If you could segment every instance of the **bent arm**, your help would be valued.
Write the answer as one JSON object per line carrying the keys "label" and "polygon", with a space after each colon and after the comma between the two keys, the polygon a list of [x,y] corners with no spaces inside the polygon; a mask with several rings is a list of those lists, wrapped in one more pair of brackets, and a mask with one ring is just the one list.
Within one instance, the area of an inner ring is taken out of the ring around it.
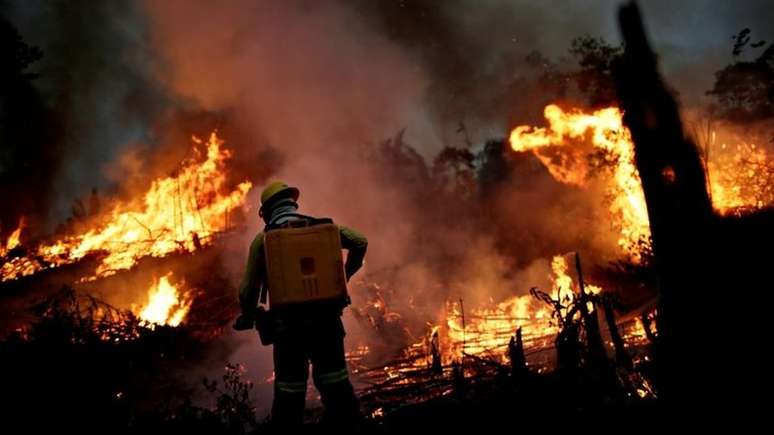
{"label": "bent arm", "polygon": [[362,266],[367,249],[368,241],[364,235],[350,228],[344,226],[340,226],[340,236],[341,234],[342,247],[348,251],[345,266],[346,279],[349,280]]}
{"label": "bent arm", "polygon": [[239,302],[243,314],[251,315],[258,304],[259,291],[264,282],[263,261],[264,256],[263,249],[263,233],[259,233],[255,238],[251,244],[248,256],[245,273],[239,288]]}

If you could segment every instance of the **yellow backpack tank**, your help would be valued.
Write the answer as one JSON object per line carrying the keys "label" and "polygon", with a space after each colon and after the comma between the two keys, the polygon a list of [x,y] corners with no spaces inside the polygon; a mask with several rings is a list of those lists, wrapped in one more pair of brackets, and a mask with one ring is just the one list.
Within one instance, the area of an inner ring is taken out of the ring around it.
{"label": "yellow backpack tank", "polygon": [[329,300],[346,300],[348,296],[343,261],[339,227],[326,219],[325,223],[313,224],[303,221],[294,221],[288,226],[270,230],[265,233],[264,243],[269,301],[271,308]]}

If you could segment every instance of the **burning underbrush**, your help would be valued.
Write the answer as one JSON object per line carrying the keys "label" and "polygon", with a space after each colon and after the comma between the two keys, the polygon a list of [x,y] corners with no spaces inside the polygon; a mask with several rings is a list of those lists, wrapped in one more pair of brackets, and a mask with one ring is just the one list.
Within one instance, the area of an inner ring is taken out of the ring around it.
{"label": "burning underbrush", "polygon": [[[618,260],[603,267],[592,261],[592,282],[584,282],[579,260],[575,266],[569,255],[555,255],[550,260],[550,269],[545,271],[551,287],[527,291],[535,282],[519,282],[523,289],[513,289],[517,295],[481,304],[466,305],[464,298],[449,297],[433,315],[424,307],[389,303],[400,298],[397,290],[372,284],[363,290],[369,295],[360,307],[354,307],[355,318],[366,328],[376,330],[380,339],[361,343],[350,353],[351,361],[366,385],[366,397],[410,397],[418,401],[452,392],[455,378],[480,379],[520,364],[537,374],[587,365],[605,366],[609,363],[625,371],[617,378],[636,397],[652,397],[656,394],[646,374],[650,359],[649,350],[657,335],[655,308],[655,283],[651,260],[650,230],[644,196],[634,160],[634,145],[617,107],[588,112],[551,105],[545,108],[547,128],[519,126],[511,133],[510,144],[515,152],[532,152],[557,181],[575,187],[604,193],[600,202],[608,208],[608,226],[617,234]],[[709,180],[708,190],[714,194],[714,208],[719,215],[740,215],[771,206],[770,187],[759,183],[760,177],[751,175],[755,167],[770,164],[767,148],[742,143],[732,149],[724,145],[707,165],[718,172],[718,176]],[[424,312],[425,324],[404,318],[405,311]]]}
{"label": "burning underbrush", "polygon": [[[575,375],[584,367],[603,372],[623,395],[651,399],[657,394],[646,375],[649,369],[649,350],[657,334],[653,301],[640,307],[625,306],[613,293],[603,293],[602,288],[584,281],[579,254],[556,255],[551,262],[551,288],[544,291],[534,287],[525,296],[516,296],[501,302],[465,310],[463,299],[447,301],[440,314],[443,323],[415,329],[397,313],[390,310],[388,301],[396,296],[375,284],[368,287],[373,299],[363,308],[353,308],[357,320],[378,332],[382,344],[408,342],[416,331],[422,331],[423,337],[394,354],[386,364],[374,364],[369,344],[361,344],[348,354],[348,359],[363,389],[363,398],[377,414],[392,411],[397,407],[458,393],[477,384],[485,385],[497,379],[510,376],[517,379],[553,372]],[[384,349],[380,349],[379,358],[385,359]],[[620,318],[619,312],[628,313]]]}
{"label": "burning underbrush", "polygon": [[[232,153],[222,147],[223,142],[214,131],[206,142],[194,137],[193,157],[180,163],[170,176],[154,180],[146,192],[134,200],[117,204],[110,210],[93,221],[91,227],[52,241],[45,241],[23,252],[18,252],[6,259],[0,270],[0,280],[4,282],[78,262],[91,255],[99,255],[99,263],[93,273],[82,277],[82,282],[108,276],[133,267],[139,259],[149,256],[162,257],[175,252],[192,252],[210,244],[218,234],[231,228],[234,211],[242,207],[251,183],[246,181],[231,189],[227,188],[225,163]],[[19,233],[7,242],[4,255],[19,245]]]}
{"label": "burning underbrush", "polygon": [[[538,229],[514,216],[465,215],[440,223],[438,233],[422,234],[430,247],[419,248],[408,266],[383,265],[391,279],[384,278],[375,267],[353,283],[351,315],[360,332],[351,336],[347,357],[365,406],[375,418],[409,404],[451,397],[468,398],[507,378],[511,388],[526,388],[541,379],[559,379],[558,395],[578,382],[603,384],[597,399],[641,400],[657,397],[651,366],[651,348],[658,335],[650,227],[630,133],[622,124],[622,112],[614,107],[589,112],[552,105],[545,107],[546,127],[519,126],[513,130],[507,147],[495,155],[519,180],[524,161],[540,164],[542,181],[563,197],[584,205],[564,224]],[[136,382],[170,390],[157,396],[190,397],[191,382],[163,377],[158,370],[179,374],[205,360],[229,358],[220,340],[237,312],[234,278],[223,271],[221,256],[244,257],[234,235],[242,230],[250,181],[230,183],[226,164],[231,155],[215,132],[205,141],[194,139],[194,153],[166,176],[152,181],[146,191],[133,200],[118,202],[57,237],[26,241],[24,220],[3,240],[0,288],[5,296],[25,294],[49,299],[35,315],[2,325],[10,346],[35,346],[62,328],[54,343],[58,352],[73,353],[68,344],[84,345],[90,355],[125,356],[133,367],[117,364],[123,375],[110,383],[112,390],[95,392],[93,397],[110,397],[119,404],[109,412],[127,412],[120,401],[142,396],[139,402],[154,403],[146,395],[131,390]],[[749,174],[772,165],[768,148],[739,141],[739,145],[712,145],[709,186],[717,214],[741,216],[772,205],[770,185]],[[491,203],[506,203],[520,186],[503,181],[491,192],[475,177],[472,154],[446,152],[430,171],[420,162],[418,172],[434,190],[416,195],[420,198],[440,197],[433,203],[443,216],[459,210],[448,205],[462,200],[468,208],[495,192],[503,194]],[[485,228],[495,255],[444,253],[449,233],[464,234],[472,228]],[[404,174],[408,161],[421,161],[399,137],[384,147],[397,155]],[[510,237],[534,233],[559,241],[522,254],[525,239]],[[423,281],[399,279],[407,268],[420,267],[429,278]],[[71,370],[79,364],[109,378],[107,369],[73,357]],[[228,382],[243,400],[247,388],[232,376]],[[152,372],[149,379],[135,380],[139,366]],[[459,179],[439,181],[450,167]],[[489,270],[479,265],[512,257]],[[240,399],[236,418],[244,418],[244,401]],[[9,299],[9,310],[24,310]],[[527,265],[536,265],[531,273],[520,273]],[[457,273],[470,258],[472,266]],[[57,292],[64,286],[78,291]],[[419,178],[412,173],[406,179],[412,182]],[[597,243],[598,236],[612,240]]]}

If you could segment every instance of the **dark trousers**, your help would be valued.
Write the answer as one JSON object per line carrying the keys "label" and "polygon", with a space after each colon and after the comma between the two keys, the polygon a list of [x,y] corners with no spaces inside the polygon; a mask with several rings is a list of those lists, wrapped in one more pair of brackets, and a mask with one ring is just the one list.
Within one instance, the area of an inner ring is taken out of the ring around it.
{"label": "dark trousers", "polygon": [[275,373],[274,400],[272,410],[272,420],[280,433],[293,433],[298,431],[303,421],[309,366],[311,361],[314,383],[320,394],[325,410],[325,423],[334,428],[350,430],[357,426],[359,418],[359,405],[349,378],[346,364],[343,339],[345,334],[342,322],[339,316],[330,316],[316,319],[308,319],[302,322],[288,322],[287,326],[278,331],[273,350]]}

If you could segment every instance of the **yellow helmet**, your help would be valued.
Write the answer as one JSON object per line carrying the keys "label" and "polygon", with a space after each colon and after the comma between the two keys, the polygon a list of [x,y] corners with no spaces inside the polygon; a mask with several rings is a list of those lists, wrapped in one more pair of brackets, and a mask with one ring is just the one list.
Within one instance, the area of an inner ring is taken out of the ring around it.
{"label": "yellow helmet", "polygon": [[262,208],[274,199],[288,197],[297,200],[300,194],[299,189],[290,186],[283,182],[275,181],[268,184],[264,189],[261,195],[261,208]]}

